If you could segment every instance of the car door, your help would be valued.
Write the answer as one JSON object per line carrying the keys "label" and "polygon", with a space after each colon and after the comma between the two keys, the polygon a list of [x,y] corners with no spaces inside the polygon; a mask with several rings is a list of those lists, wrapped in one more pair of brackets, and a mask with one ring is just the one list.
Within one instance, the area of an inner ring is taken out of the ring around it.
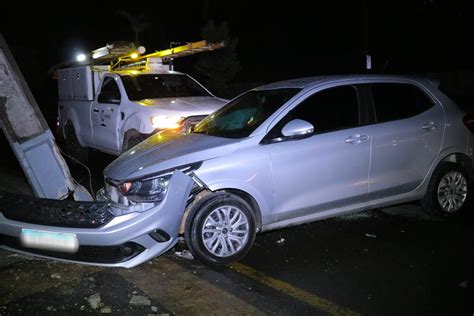
{"label": "car door", "polygon": [[121,93],[115,78],[111,76],[107,76],[103,79],[100,91],[96,99],[93,103],[91,109],[92,128],[94,144],[98,147],[111,152],[119,152],[120,150],[119,134],[120,114]]}
{"label": "car door", "polygon": [[[370,150],[370,126],[362,126],[357,90],[356,86],[346,85],[326,89],[312,94],[305,99],[286,115],[270,132],[267,136],[269,153],[271,158],[275,204],[275,220],[282,221],[302,217],[364,201],[368,192],[368,177]],[[294,119],[301,119],[309,122],[314,126],[315,132],[307,138],[294,140],[282,137],[281,130],[284,124]]]}
{"label": "car door", "polygon": [[369,181],[369,193],[370,199],[382,198],[411,191],[421,184],[439,153],[442,140],[445,121],[444,112],[440,105],[436,102],[420,87],[407,83],[372,83],[370,87],[374,108],[376,122],[373,126],[372,154]]}

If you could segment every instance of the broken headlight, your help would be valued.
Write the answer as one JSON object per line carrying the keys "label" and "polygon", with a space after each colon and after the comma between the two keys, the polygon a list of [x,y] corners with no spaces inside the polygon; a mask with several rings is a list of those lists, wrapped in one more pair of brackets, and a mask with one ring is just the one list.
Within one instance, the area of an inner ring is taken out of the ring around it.
{"label": "broken headlight", "polygon": [[154,203],[161,202],[164,198],[167,192],[169,181],[173,173],[166,174],[150,178],[138,179],[131,181],[122,182],[118,187],[122,194],[132,201],[137,202],[152,202]]}

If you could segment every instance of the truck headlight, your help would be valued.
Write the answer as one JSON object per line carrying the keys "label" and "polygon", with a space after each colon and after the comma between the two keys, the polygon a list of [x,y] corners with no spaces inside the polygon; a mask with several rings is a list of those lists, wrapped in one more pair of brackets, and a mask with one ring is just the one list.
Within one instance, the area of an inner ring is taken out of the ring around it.
{"label": "truck headlight", "polygon": [[178,116],[168,116],[161,115],[157,116],[154,116],[150,117],[150,119],[151,123],[154,128],[165,129],[174,129],[179,127],[180,126],[180,122],[182,118]]}
{"label": "truck headlight", "polygon": [[123,195],[129,199],[135,202],[161,202],[164,198],[167,192],[169,181],[173,173],[168,173],[168,174],[155,177],[151,178],[139,179],[131,181],[123,182],[118,186]]}

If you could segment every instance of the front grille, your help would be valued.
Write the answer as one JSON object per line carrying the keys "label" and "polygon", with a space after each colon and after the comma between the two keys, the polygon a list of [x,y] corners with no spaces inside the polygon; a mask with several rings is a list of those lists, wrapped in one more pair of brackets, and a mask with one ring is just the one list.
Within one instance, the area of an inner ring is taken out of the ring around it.
{"label": "front grille", "polygon": [[115,216],[107,210],[108,206],[105,202],[86,202],[66,200],[45,199],[15,194],[0,191],[0,212],[8,219],[27,223],[52,226],[61,227],[88,228],[95,228],[106,224],[111,221]]}
{"label": "front grille", "polygon": [[11,248],[24,251],[29,253],[67,260],[103,264],[113,264],[127,261],[143,252],[146,248],[136,243],[132,242],[128,242],[121,245],[111,246],[94,246],[80,245],[78,251],[75,253],[64,253],[60,252],[36,249],[24,247],[21,243],[19,238],[16,238],[11,236],[0,234],[0,244]]}

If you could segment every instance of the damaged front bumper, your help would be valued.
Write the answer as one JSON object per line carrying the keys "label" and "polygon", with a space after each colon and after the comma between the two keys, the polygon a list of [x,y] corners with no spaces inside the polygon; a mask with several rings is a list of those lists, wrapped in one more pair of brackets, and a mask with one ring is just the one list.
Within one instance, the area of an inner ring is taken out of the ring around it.
{"label": "damaged front bumper", "polygon": [[[43,257],[86,264],[131,268],[164,253],[174,246],[178,240],[179,230],[187,199],[190,193],[194,183],[191,178],[180,171],[176,170],[170,180],[167,195],[161,203],[145,211],[124,212],[123,208],[110,203],[96,202],[87,202],[61,201],[32,198],[26,199],[19,204],[3,202],[13,197],[6,194],[0,197],[0,247],[11,251]],[[36,239],[55,235],[77,243],[73,251],[58,250],[50,247],[46,249],[41,242],[37,243]],[[32,242],[25,243],[25,233],[29,238]]]}

